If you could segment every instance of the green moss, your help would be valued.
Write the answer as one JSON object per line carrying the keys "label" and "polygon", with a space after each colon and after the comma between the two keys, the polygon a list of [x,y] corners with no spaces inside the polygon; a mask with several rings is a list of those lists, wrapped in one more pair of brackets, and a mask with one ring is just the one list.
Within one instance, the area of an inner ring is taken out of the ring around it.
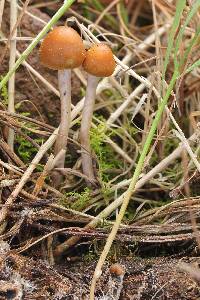
{"label": "green moss", "polygon": [[[32,160],[34,156],[38,151],[38,149],[28,140],[23,136],[21,135],[16,134],[15,141],[16,139],[16,152],[22,160],[23,162],[27,164],[28,163]],[[21,131],[28,136],[34,139],[35,142],[40,145],[43,143],[43,139],[41,138],[35,138],[34,134],[30,131],[32,130],[28,130],[28,128],[33,129],[37,129],[37,125],[36,127],[34,124],[27,122],[25,122],[21,124],[22,126]],[[31,114],[27,112],[22,112],[24,113],[20,113],[24,116],[28,116]],[[42,170],[41,165],[37,167],[37,170],[40,171]]]}
{"label": "green moss", "polygon": [[72,192],[65,193],[65,196],[62,200],[61,198],[61,203],[62,205],[75,210],[80,211],[81,211],[89,205],[90,203],[91,196],[90,195],[90,189],[86,187],[81,193],[75,192],[72,191]]}
{"label": "green moss", "polygon": [[114,133],[112,132],[107,130],[106,124],[103,122],[96,127],[97,128],[92,128],[90,134],[91,147],[95,153],[97,159],[98,165],[99,177],[101,184],[106,183],[111,180],[114,176],[107,170],[114,169],[118,169],[122,168],[122,162],[117,158],[116,154],[109,144],[108,145],[105,141],[106,137],[110,136]]}

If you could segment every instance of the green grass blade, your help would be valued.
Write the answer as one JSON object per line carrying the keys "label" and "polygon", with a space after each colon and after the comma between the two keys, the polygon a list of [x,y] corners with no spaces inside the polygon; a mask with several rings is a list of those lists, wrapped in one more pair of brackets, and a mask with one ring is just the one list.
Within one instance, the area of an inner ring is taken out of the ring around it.
{"label": "green grass blade", "polygon": [[198,60],[187,69],[185,73],[188,73],[192,71],[196,68],[200,66],[200,59]]}
{"label": "green grass blade", "polygon": [[189,24],[193,17],[197,12],[200,5],[200,0],[197,0],[193,5],[191,9],[188,14],[186,19],[177,36],[175,45],[174,58],[174,63],[176,68],[180,67],[179,66],[179,63],[177,59],[177,55],[180,48],[180,44],[182,40],[183,36],[183,35],[188,24]]}
{"label": "green grass blade", "polygon": [[191,40],[186,50],[185,51],[184,55],[180,62],[180,67],[182,67],[185,63],[189,55],[189,54],[192,50],[193,46],[197,43],[200,33],[200,28],[199,26],[194,36]]}
{"label": "green grass blade", "polygon": [[165,76],[168,64],[169,64],[170,56],[173,49],[174,43],[175,35],[178,29],[180,22],[182,14],[186,4],[186,0],[178,0],[176,8],[176,10],[173,23],[172,26],[169,37],[168,45],[165,58],[163,70],[162,78],[165,79]]}

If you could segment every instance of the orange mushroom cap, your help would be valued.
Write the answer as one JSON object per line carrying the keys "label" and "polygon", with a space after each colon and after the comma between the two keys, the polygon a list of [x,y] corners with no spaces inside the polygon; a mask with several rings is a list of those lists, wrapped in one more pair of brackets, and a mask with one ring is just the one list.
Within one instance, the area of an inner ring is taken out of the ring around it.
{"label": "orange mushroom cap", "polygon": [[48,33],[41,44],[39,54],[41,63],[47,67],[54,70],[71,69],[79,67],[82,64],[84,59],[85,59],[86,53],[82,40],[80,36],[73,28],[65,26],[58,26],[60,27],[55,27],[52,31]]}
{"label": "orange mushroom cap", "polygon": [[114,263],[116,264],[112,264],[110,267],[110,272],[112,275],[119,276],[124,275],[125,271],[124,267],[118,263]]}
{"label": "orange mushroom cap", "polygon": [[116,66],[113,54],[111,50],[107,45],[103,44],[99,43],[101,44],[96,44],[94,45],[87,51],[85,61],[84,59],[83,66],[84,70],[88,72],[88,73],[98,77],[108,77],[112,75],[114,71]]}

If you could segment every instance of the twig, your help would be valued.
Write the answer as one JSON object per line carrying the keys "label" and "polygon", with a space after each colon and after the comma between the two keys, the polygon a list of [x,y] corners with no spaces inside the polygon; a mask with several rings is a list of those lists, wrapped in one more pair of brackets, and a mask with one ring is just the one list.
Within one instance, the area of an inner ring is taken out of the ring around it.
{"label": "twig", "polygon": [[9,170],[17,174],[21,175],[22,173],[21,169],[17,167],[10,164],[3,162],[0,158],[0,165],[1,165],[8,170]]}
{"label": "twig", "polygon": [[5,0],[0,0],[0,29],[1,31],[2,18],[4,10],[4,8]]}
{"label": "twig", "polygon": [[[0,58],[0,63],[1,65],[6,54],[8,48],[10,44],[10,42],[17,29],[18,25],[19,26],[21,22],[21,20],[27,8],[30,1],[31,0],[26,0],[24,4],[18,19],[16,19],[16,21],[13,25],[13,27],[7,40],[5,47],[2,52]],[[10,6],[11,4],[12,6],[12,2],[14,2],[14,0],[9,2],[11,2]],[[16,4],[17,6],[17,3]],[[17,7],[16,8],[17,10]]]}
{"label": "twig", "polygon": [[25,165],[18,156],[17,156],[3,139],[0,139],[0,148],[2,148],[10,159],[16,163],[14,164],[16,164],[21,167],[24,168],[25,166]]}
{"label": "twig", "polygon": [[133,100],[136,97],[145,89],[145,85],[142,83],[130,94],[120,106],[111,114],[106,123],[109,127],[117,120],[122,113],[129,105]]}
{"label": "twig", "polygon": [[169,114],[171,119],[177,130],[178,131],[174,131],[177,137],[181,140],[185,147],[185,148],[190,156],[194,164],[197,168],[200,173],[200,165],[197,159],[195,154],[193,152],[186,138],[185,137],[185,136],[181,129],[177,123],[175,119],[167,107],[166,109]]}
{"label": "twig", "polygon": [[[10,35],[12,32],[12,37],[10,40],[10,54],[9,65],[9,69],[10,71],[13,67],[15,63],[16,55],[16,43],[17,31],[17,27],[15,27],[17,20],[17,4],[16,0],[14,0],[10,2]],[[9,80],[8,89],[8,112],[14,113],[15,111],[15,74],[13,71],[13,73]],[[9,127],[8,134],[8,144],[13,151],[14,143],[14,130],[10,128]]]}

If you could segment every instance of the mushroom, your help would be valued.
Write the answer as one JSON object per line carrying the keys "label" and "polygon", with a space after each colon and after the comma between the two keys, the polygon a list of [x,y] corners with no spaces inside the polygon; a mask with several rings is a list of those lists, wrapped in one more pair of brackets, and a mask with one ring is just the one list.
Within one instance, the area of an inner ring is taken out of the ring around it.
{"label": "mushroom", "polygon": [[[84,58],[85,60],[86,52],[82,40],[80,36],[73,28],[65,26],[60,26],[55,28],[49,33],[48,33],[41,44],[39,54],[41,63],[45,66],[49,68],[54,70],[58,70],[58,82],[60,94],[61,106],[61,117],[60,126],[57,138],[55,144],[55,155],[57,155],[62,149],[66,149],[68,135],[71,119],[71,69],[79,67],[83,62]],[[57,167],[64,168],[65,156],[64,154],[58,163]],[[58,176],[56,180],[59,184],[62,176]]]}
{"label": "mushroom", "polygon": [[82,118],[80,132],[80,139],[82,151],[81,150],[82,162],[82,166],[83,172],[88,178],[90,183],[95,181],[91,152],[90,143],[90,131],[95,100],[96,94],[96,90],[98,83],[100,77],[107,77],[111,76],[114,71],[116,66],[113,54],[110,48],[106,44],[100,43],[99,44],[95,44],[87,51],[85,61],[84,59],[83,66],[84,70],[88,73],[87,84],[85,99],[84,105],[82,113]]}
{"label": "mushroom", "polygon": [[124,267],[120,264],[119,263],[115,263],[111,265],[109,270],[112,275],[117,277],[118,276],[124,275],[125,271]]}

